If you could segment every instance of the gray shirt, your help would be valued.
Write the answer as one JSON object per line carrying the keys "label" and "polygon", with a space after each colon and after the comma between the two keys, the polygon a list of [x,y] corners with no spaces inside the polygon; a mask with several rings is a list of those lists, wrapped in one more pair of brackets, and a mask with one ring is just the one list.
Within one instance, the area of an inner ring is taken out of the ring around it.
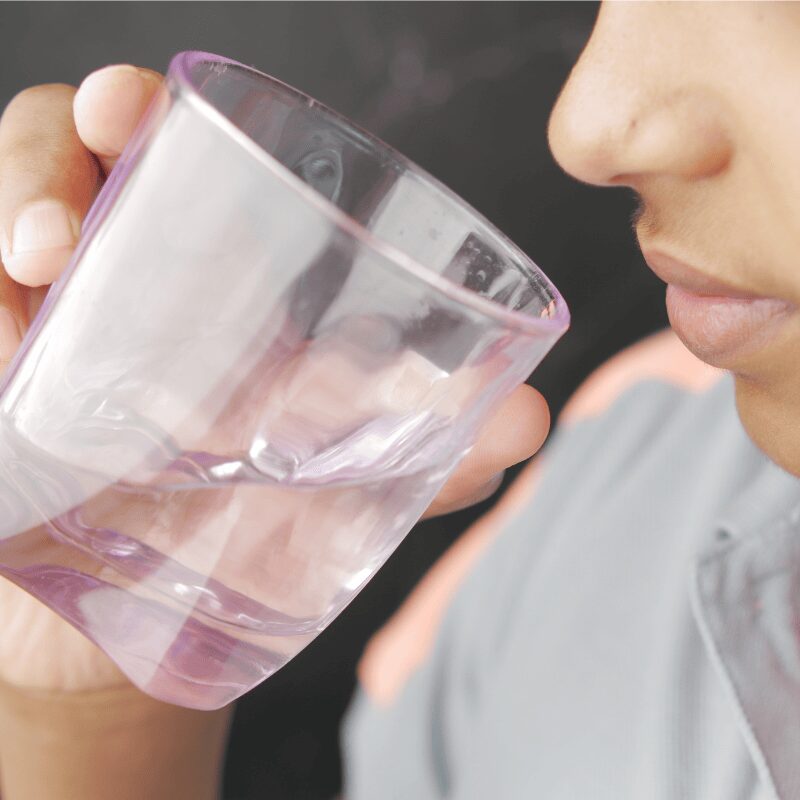
{"label": "gray shirt", "polygon": [[497,539],[465,581],[447,612],[432,654],[406,685],[391,709],[378,709],[361,693],[353,703],[344,731],[347,800],[509,799],[566,800],[795,800],[800,799],[800,481],[774,465],[749,441],[736,415],[731,378],[727,377],[701,396],[652,379],[627,390],[603,415],[556,432],[547,450],[545,473],[532,501]]}

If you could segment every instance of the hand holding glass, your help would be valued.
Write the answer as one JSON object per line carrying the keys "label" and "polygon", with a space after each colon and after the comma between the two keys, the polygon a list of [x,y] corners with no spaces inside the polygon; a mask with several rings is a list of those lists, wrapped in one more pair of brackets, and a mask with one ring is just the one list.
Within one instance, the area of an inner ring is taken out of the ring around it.
{"label": "hand holding glass", "polygon": [[562,297],[534,264],[493,227],[439,183],[376,139],[306,96],[252,69],[207,53],[181,53],[172,62],[163,88],[92,209],[71,265],[52,290],[3,381],[0,402],[0,573],[45,602],[100,646],[140,688],[163,700],[208,709],[228,703],[281,667],[335,618],[407,534],[470,447],[494,407],[533,370],[569,324]]}

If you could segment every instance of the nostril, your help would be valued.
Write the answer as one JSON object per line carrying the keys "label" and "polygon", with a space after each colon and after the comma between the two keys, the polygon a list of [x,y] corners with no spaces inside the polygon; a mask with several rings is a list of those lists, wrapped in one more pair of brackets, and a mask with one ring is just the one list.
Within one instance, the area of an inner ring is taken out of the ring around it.
{"label": "nostril", "polygon": [[730,162],[734,150],[720,118],[712,112],[713,103],[683,92],[674,96],[665,98],[645,114],[632,119],[628,126],[626,136],[620,141],[617,162],[619,170],[613,182],[631,184],[641,175],[667,175],[692,180],[708,178],[724,171]]}

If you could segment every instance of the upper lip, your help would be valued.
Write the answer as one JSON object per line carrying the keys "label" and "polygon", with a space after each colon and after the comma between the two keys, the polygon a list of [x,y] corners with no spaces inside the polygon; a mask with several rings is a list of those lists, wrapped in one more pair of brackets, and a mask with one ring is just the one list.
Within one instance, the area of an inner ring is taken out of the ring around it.
{"label": "upper lip", "polygon": [[710,276],[659,251],[653,250],[643,251],[644,259],[653,272],[664,281],[692,293],[704,296],[749,300],[763,298],[764,296],[732,286]]}

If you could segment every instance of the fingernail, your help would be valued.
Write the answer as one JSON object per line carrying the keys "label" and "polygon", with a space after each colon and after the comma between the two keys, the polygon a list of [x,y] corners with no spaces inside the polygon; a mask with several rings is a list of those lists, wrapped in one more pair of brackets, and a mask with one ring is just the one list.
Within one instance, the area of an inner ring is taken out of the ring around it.
{"label": "fingernail", "polygon": [[487,481],[475,490],[472,496],[468,501],[468,505],[472,505],[485,500],[492,496],[499,489],[505,474],[505,470],[503,470],[493,476]]}
{"label": "fingernail", "polygon": [[505,476],[506,469],[503,469],[493,475],[484,485],[484,487],[489,487],[494,486],[496,489],[501,484]]}
{"label": "fingernail", "polygon": [[58,277],[71,255],[79,235],[79,227],[62,202],[48,199],[34,202],[21,209],[14,220],[11,237],[3,237],[0,247],[3,263],[9,275],[16,280],[30,286],[49,284]]}
{"label": "fingernail", "polygon": [[3,254],[15,256],[21,254],[74,246],[77,240],[78,232],[73,225],[69,212],[61,202],[54,200],[41,200],[24,207],[15,217],[10,244],[10,252]]}
{"label": "fingernail", "polygon": [[10,360],[16,352],[21,342],[21,330],[16,318],[9,309],[0,306],[0,362],[6,362]]}

